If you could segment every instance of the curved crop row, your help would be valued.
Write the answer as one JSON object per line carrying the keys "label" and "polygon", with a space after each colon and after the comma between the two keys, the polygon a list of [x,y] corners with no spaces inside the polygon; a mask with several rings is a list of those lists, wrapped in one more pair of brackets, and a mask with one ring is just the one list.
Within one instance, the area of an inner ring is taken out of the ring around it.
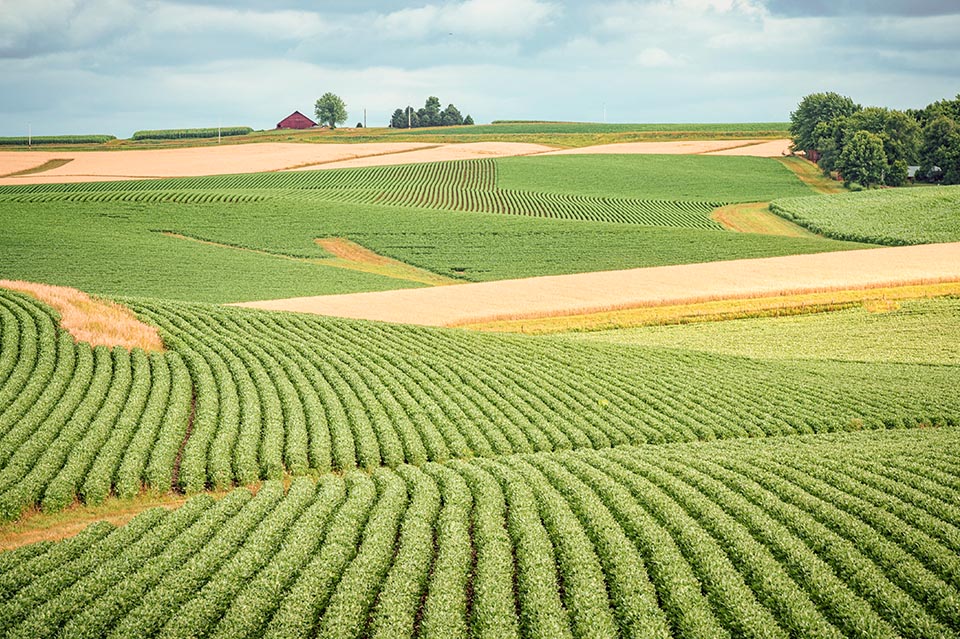
{"label": "curved crop row", "polygon": [[[0,561],[0,633],[12,637],[181,636],[244,637],[662,637],[947,637],[960,632],[960,559],[943,531],[957,531],[960,494],[952,489],[939,504],[953,509],[936,518],[927,506],[902,501],[894,511],[868,507],[870,481],[890,483],[888,501],[911,488],[896,477],[905,473],[920,482],[934,479],[914,467],[958,441],[950,430],[897,438],[891,434],[733,446],[621,447],[605,451],[566,451],[384,469],[294,480],[286,495],[280,482],[266,482],[254,496],[240,488],[218,502],[201,495],[175,511],[149,510],[121,529],[99,523],[72,540],[16,550],[17,561]],[[865,476],[862,466],[884,457],[884,468]],[[955,457],[941,472],[960,478]]]}
{"label": "curved crop row", "polygon": [[306,198],[433,209],[492,213],[681,228],[718,229],[724,228],[710,218],[711,211],[725,203],[709,201],[676,201],[582,196],[501,189],[497,183],[497,163],[493,158],[392,166],[149,180],[137,180],[84,184],[53,184],[0,187],[0,200],[16,202],[103,202],[114,201],[133,202],[228,203],[256,202],[269,197]]}
{"label": "curved crop row", "polygon": [[[46,510],[59,510],[72,503],[79,493],[90,503],[100,502],[112,491],[128,496],[137,493],[145,482],[165,492],[171,486],[170,469],[186,428],[191,383],[181,358],[174,353],[147,354],[140,350],[110,349],[75,343],[70,335],[57,326],[58,317],[46,307],[25,295],[4,290],[0,292],[0,520],[15,519],[23,509],[38,502]],[[155,463],[167,470],[148,477],[148,465]]]}
{"label": "curved crop row", "polygon": [[133,309],[160,328],[166,344],[182,356],[193,376],[197,399],[193,433],[183,450],[179,484],[191,491],[295,474],[416,464],[477,456],[492,458],[506,454],[638,444],[769,436],[856,429],[956,423],[960,412],[955,371],[949,367],[927,370],[919,377],[912,366],[834,362],[784,362],[752,360],[702,353],[590,346],[546,339],[498,336],[169,302],[136,302]]}

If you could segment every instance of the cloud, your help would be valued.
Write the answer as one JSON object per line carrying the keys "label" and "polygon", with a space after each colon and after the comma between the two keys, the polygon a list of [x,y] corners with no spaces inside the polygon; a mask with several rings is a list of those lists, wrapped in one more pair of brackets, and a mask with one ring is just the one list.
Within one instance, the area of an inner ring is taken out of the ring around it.
{"label": "cloud", "polygon": [[439,4],[430,4],[415,8],[406,8],[379,16],[375,20],[376,28],[388,37],[405,40],[417,39],[439,34],[465,34],[476,38],[507,39],[529,36],[560,10],[558,5],[538,0],[466,0],[462,2]]}
{"label": "cloud", "polygon": [[644,49],[636,56],[636,63],[643,67],[652,68],[675,67],[683,65],[683,61],[673,56],[663,49],[656,47],[650,47]]}
{"label": "cloud", "polygon": [[151,30],[180,33],[228,33],[235,37],[250,35],[277,40],[297,40],[315,37],[328,33],[333,29],[317,13],[298,10],[277,10],[267,11],[247,9],[243,10],[210,6],[200,6],[163,2],[156,5],[149,16]]}
{"label": "cloud", "polygon": [[31,0],[27,2],[20,0],[0,0],[0,58],[23,58],[55,51],[61,51],[88,47],[111,40],[129,29],[138,12],[128,0]]}

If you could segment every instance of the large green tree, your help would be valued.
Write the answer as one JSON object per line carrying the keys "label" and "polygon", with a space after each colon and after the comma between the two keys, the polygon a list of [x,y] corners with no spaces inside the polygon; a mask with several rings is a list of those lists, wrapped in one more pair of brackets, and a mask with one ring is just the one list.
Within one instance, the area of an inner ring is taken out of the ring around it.
{"label": "large green tree", "polygon": [[315,112],[317,119],[320,124],[327,124],[332,130],[338,125],[344,123],[347,119],[347,112],[345,103],[339,96],[328,91],[316,101],[315,108]]}
{"label": "large green tree", "polygon": [[836,162],[836,168],[844,179],[845,184],[858,183],[866,187],[883,184],[887,168],[887,159],[884,149],[883,139],[879,135],[863,130],[855,132],[845,146]]}
{"label": "large green tree", "polygon": [[790,130],[794,149],[800,150],[817,149],[815,131],[819,123],[828,123],[838,117],[849,116],[862,109],[850,98],[833,92],[811,94],[804,97],[798,106],[797,110],[790,114],[791,120]]}
{"label": "large green tree", "polygon": [[960,184],[960,124],[945,115],[941,115],[929,122],[923,131],[923,143],[921,153],[920,171],[921,175],[930,175],[934,167],[939,167],[943,173],[943,181],[948,184]]}

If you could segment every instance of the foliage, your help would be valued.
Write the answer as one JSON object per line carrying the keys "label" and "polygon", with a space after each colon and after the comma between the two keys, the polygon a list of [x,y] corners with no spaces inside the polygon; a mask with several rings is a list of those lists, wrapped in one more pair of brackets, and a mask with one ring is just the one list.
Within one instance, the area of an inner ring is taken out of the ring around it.
{"label": "foliage", "polygon": [[816,93],[805,96],[801,101],[796,110],[790,114],[791,123],[789,129],[795,149],[799,150],[818,149],[816,133],[818,125],[829,123],[837,118],[851,116],[862,108],[850,98],[833,92],[827,93]]}
{"label": "foliage", "polygon": [[836,168],[844,179],[845,185],[855,182],[867,187],[883,183],[887,164],[887,157],[884,151],[883,139],[878,135],[865,130],[861,130],[856,132],[845,146],[836,162]]}
{"label": "foliage", "polygon": [[39,145],[58,145],[81,144],[101,144],[118,139],[112,135],[63,135],[61,136],[28,136],[0,137],[0,146],[27,146],[28,144]]}
{"label": "foliage", "polygon": [[921,154],[921,162],[919,171],[921,175],[933,176],[935,172],[934,167],[939,167],[943,182],[947,184],[960,184],[960,119],[955,120],[942,115],[929,122],[923,130],[924,136]]}
{"label": "foliage", "polygon": [[247,135],[253,132],[253,129],[249,127],[210,127],[206,128],[180,129],[158,130],[144,130],[135,132],[131,138],[133,140],[164,140],[188,138],[215,138],[219,136],[227,137]]}
{"label": "foliage", "polygon": [[953,636],[960,628],[954,608],[957,597],[955,522],[957,459],[942,452],[958,446],[953,428],[759,441],[715,442],[692,447],[624,447],[601,451],[566,451],[383,470],[294,480],[286,495],[280,482],[266,482],[255,496],[243,488],[218,501],[199,495],[176,511],[148,510],[120,529],[101,522],[65,542],[43,546],[0,568],[0,632],[9,637],[211,636],[216,638],[338,636],[618,637]]}
{"label": "foliage", "polygon": [[886,190],[821,197],[791,198],[773,201],[770,207],[772,211],[813,231],[835,239],[890,245],[897,245],[960,241],[960,186],[944,187],[922,187],[899,190]]}
{"label": "foliage", "polygon": [[395,109],[388,126],[395,129],[403,129],[423,127],[438,127],[457,126],[465,124],[473,124],[472,118],[467,123],[455,105],[451,104],[441,111],[439,98],[430,95],[426,100],[424,107],[416,111],[410,105],[403,109]]}
{"label": "foliage", "polygon": [[328,91],[318,99],[315,104],[315,113],[318,123],[322,125],[325,124],[331,129],[335,129],[337,125],[344,123],[347,119],[347,112],[345,103],[339,96]]}

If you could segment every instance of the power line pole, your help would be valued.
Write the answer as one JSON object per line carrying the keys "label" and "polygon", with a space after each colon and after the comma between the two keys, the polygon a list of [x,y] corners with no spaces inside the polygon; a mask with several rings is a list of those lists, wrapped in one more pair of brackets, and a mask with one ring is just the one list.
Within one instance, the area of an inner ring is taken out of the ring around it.
{"label": "power line pole", "polygon": [[28,123],[28,148],[32,148],[32,123]]}
{"label": "power line pole", "polygon": [[363,120],[364,128],[367,128],[367,110],[364,106],[363,113]]}

